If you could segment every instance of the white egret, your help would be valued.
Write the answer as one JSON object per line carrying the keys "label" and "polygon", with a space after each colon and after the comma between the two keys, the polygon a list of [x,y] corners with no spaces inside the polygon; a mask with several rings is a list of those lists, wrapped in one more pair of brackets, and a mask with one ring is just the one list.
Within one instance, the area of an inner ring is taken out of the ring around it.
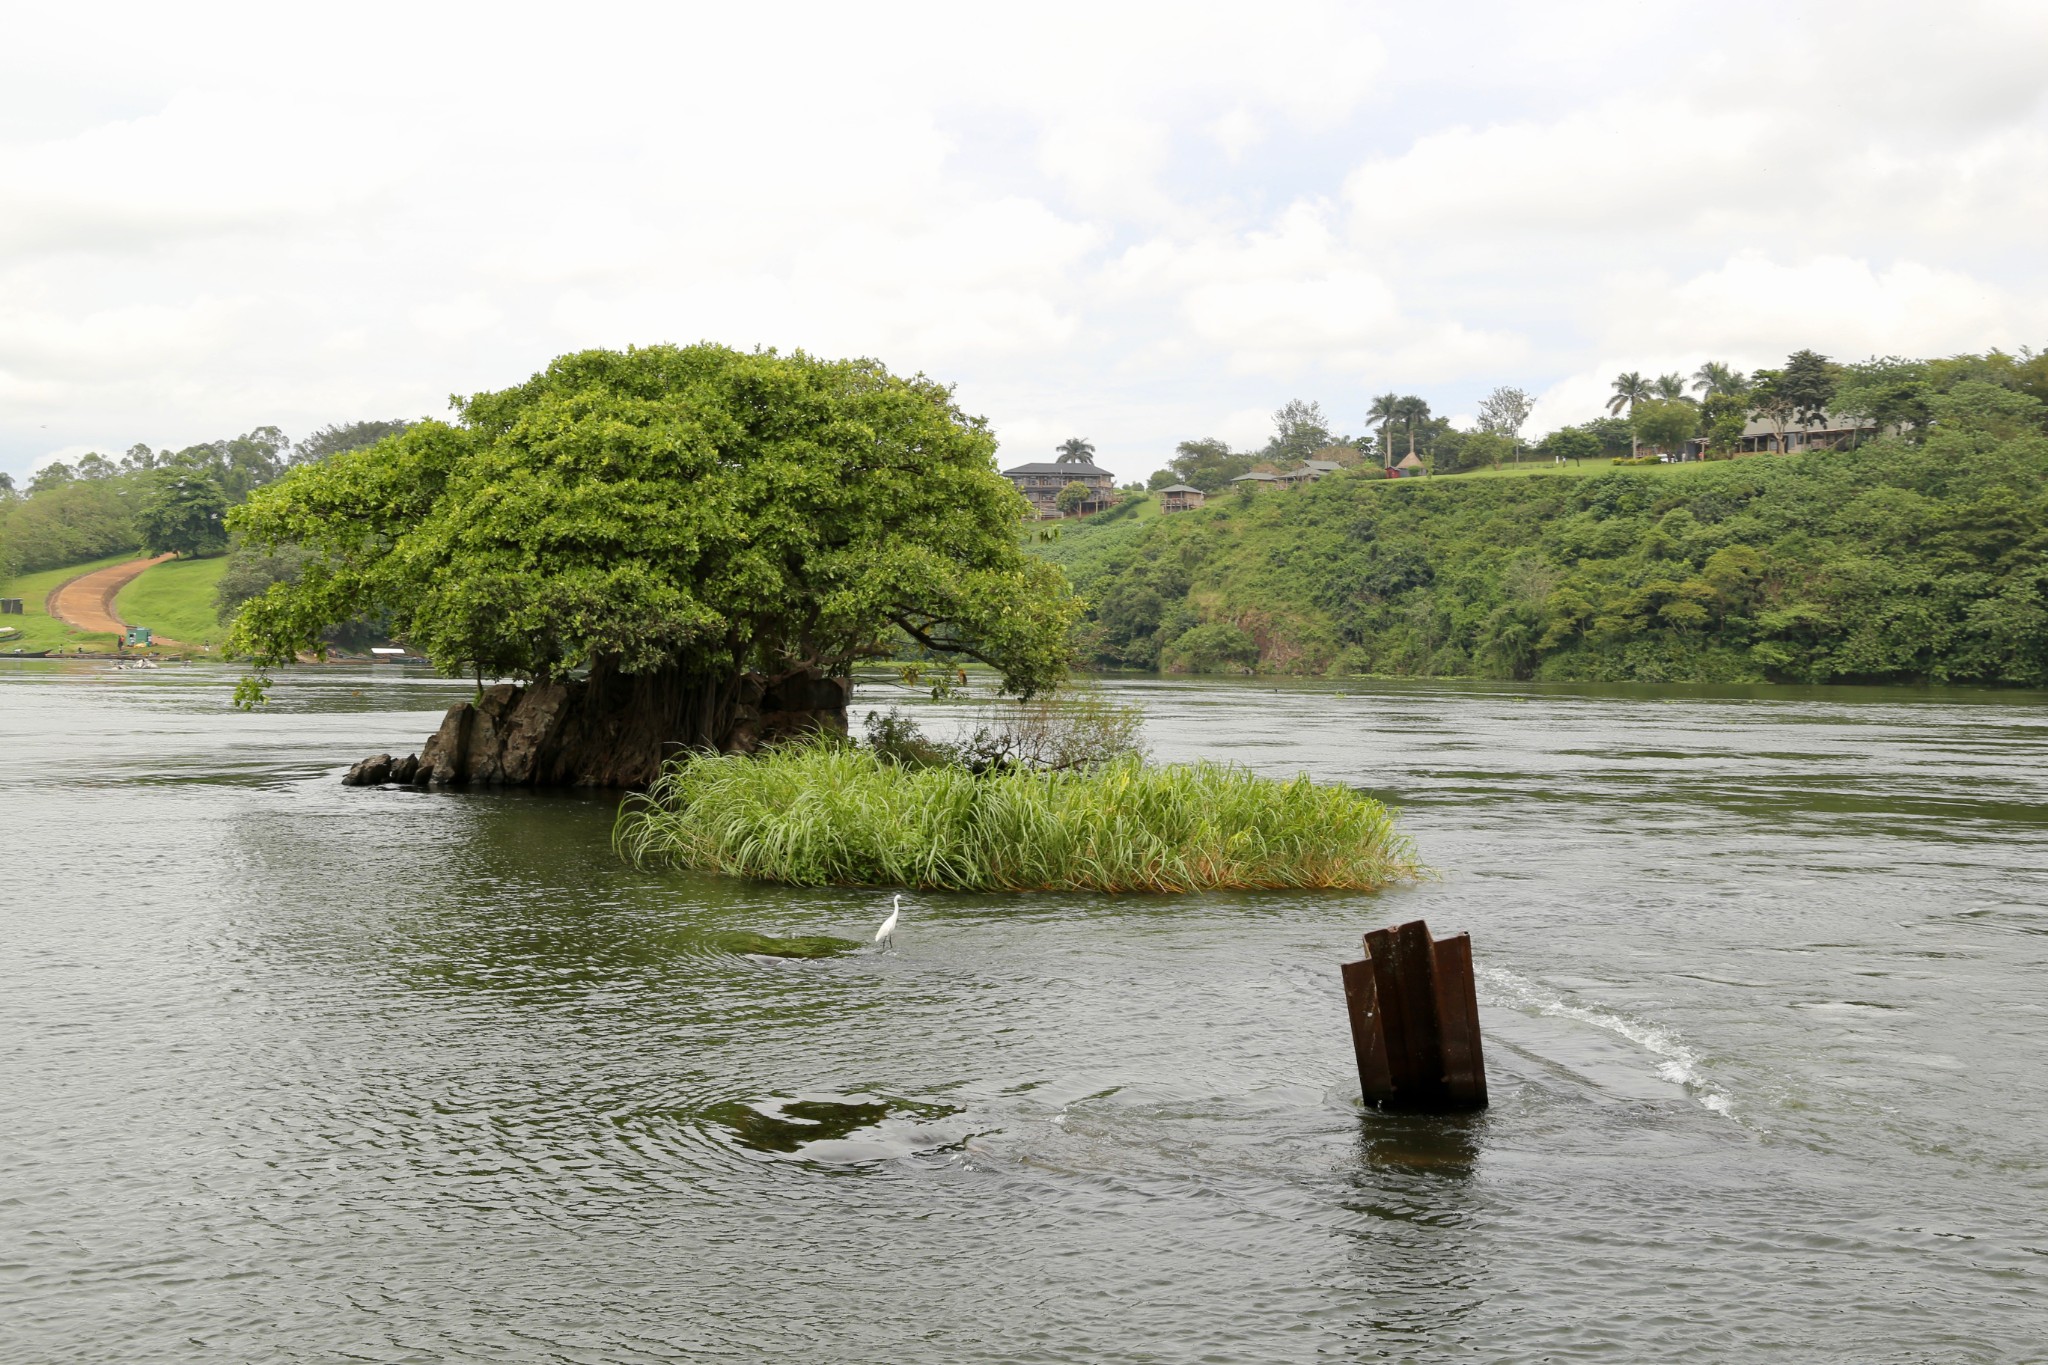
{"label": "white egret", "polygon": [[899,893],[892,898],[892,912],[879,926],[874,937],[874,942],[880,944],[886,939],[893,945],[893,935],[899,922],[901,907],[901,897]]}

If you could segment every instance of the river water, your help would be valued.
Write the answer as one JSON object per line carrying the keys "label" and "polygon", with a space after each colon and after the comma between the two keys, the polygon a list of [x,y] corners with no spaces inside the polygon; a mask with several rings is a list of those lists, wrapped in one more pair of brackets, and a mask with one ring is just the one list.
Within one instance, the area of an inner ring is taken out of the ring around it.
{"label": "river water", "polygon": [[[888,906],[883,892],[798,890],[628,869],[609,853],[610,805],[592,797],[342,789],[342,766],[367,752],[413,750],[463,686],[381,670],[302,672],[257,716],[229,709],[230,675],[198,668],[135,675],[57,663],[0,665],[0,908],[0,1361],[1306,1361],[1315,1359],[2021,1361],[2048,1353],[2048,697],[1955,693],[1126,682],[1160,758],[1210,756],[1367,787],[1396,804],[1438,880],[1370,895],[911,897],[894,951],[858,949]],[[1361,1113],[1335,968],[1367,928],[1416,917],[1474,936],[1493,1108],[1462,1120]]]}

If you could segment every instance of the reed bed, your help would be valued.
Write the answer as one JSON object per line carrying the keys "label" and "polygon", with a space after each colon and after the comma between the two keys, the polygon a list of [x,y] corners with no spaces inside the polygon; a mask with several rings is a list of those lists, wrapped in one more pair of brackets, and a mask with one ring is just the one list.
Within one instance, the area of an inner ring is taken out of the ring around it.
{"label": "reed bed", "polygon": [[623,804],[614,832],[615,847],[629,860],[798,885],[902,886],[927,890],[980,891],[1068,890],[1162,893],[1223,889],[1375,889],[1419,874],[1412,848],[1381,803],[1346,788],[1316,785],[1303,776],[1282,782],[1216,762],[1152,767],[1131,756],[1083,771],[1046,772],[1014,768],[977,775],[955,766],[918,768],[890,763],[868,750],[818,745],[789,747],[758,756],[700,757],[672,764],[649,791]]}

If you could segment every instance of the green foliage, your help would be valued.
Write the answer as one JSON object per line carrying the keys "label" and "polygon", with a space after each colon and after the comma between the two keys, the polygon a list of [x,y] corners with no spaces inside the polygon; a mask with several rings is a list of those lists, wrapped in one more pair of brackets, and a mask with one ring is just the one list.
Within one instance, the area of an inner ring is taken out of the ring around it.
{"label": "green foliage", "polygon": [[1634,438],[1629,422],[1624,418],[1610,416],[1594,419],[1582,424],[1581,429],[1600,440],[1602,453],[1609,455],[1631,450]]}
{"label": "green foliage", "polygon": [[140,544],[135,515],[142,491],[133,479],[77,479],[67,466],[64,478],[32,484],[30,495],[0,503],[0,574],[36,572],[134,551]]}
{"label": "green foliage", "polygon": [[1631,429],[1638,441],[1664,451],[1676,452],[1697,433],[1700,416],[1698,406],[1679,399],[1658,399],[1638,404],[1630,418]]}
{"label": "green foliage", "polygon": [[318,429],[294,446],[290,459],[291,464],[311,463],[352,450],[366,448],[388,437],[400,434],[413,424],[403,419],[367,420],[343,424],[334,424]]}
{"label": "green foliage", "polygon": [[1743,373],[1722,362],[1708,361],[1694,372],[1692,388],[1710,402],[1716,398],[1740,398],[1749,389],[1749,380]]}
{"label": "green foliage", "polygon": [[1990,382],[1972,379],[1959,382],[1946,392],[1929,397],[1925,405],[1934,421],[1951,430],[2008,439],[2041,430],[2048,413],[2048,405],[2033,396]]}
{"label": "green foliage", "polygon": [[1284,467],[1296,465],[1333,441],[1333,434],[1318,403],[1296,399],[1288,402],[1273,413],[1275,432],[1259,455],[1259,459]]}
{"label": "green foliage", "polygon": [[1559,459],[1577,462],[1598,458],[1604,449],[1604,444],[1600,436],[1584,427],[1564,427],[1547,435],[1536,449],[1539,456],[1554,461]]}
{"label": "green foliage", "polygon": [[756,757],[700,757],[672,765],[645,796],[627,799],[613,835],[620,853],[637,863],[697,869],[796,885],[864,885],[964,891],[1062,890],[1173,893],[1221,889],[1375,889],[1418,874],[1411,848],[1380,803],[1346,788],[1314,785],[1304,775],[1284,783],[1218,764],[1150,768],[1132,757],[1085,771],[1041,772],[1015,766],[978,776],[955,766],[920,767],[886,762],[871,751],[801,744]]}
{"label": "green foliage", "polygon": [[1933,394],[1931,370],[1926,362],[1898,357],[1875,358],[1847,366],[1835,393],[1834,408],[1843,415],[1886,429],[1895,428],[1913,430],[1925,426],[1931,415],[1928,403]]}
{"label": "green foliage", "polygon": [[1611,383],[1611,395],[1606,407],[1611,414],[1632,414],[1637,404],[1655,397],[1654,385],[1638,372],[1630,371],[1620,375]]}
{"label": "green foliage", "polygon": [[1233,452],[1226,442],[1212,438],[1182,441],[1177,447],[1177,453],[1167,469],[1156,472],[1148,482],[1152,488],[1164,487],[1177,482],[1185,483],[1209,494],[1227,487],[1230,480],[1250,470],[1255,460],[1250,453]]}
{"label": "green foliage", "polygon": [[1728,412],[1714,417],[1707,423],[1706,432],[1707,447],[1710,453],[1725,456],[1732,454],[1737,450],[1746,430],[1747,423],[1740,413]]}
{"label": "green foliage", "polygon": [[1488,467],[1497,468],[1514,455],[1514,442],[1505,434],[1481,430],[1472,432],[1448,432],[1438,438],[1432,452],[1431,467],[1433,473],[1454,473],[1462,470]]}
{"label": "green foliage", "polygon": [[1793,419],[1805,427],[1820,424],[1827,418],[1837,385],[1836,371],[1824,357],[1808,348],[1793,353],[1775,379],[1775,390],[1779,398],[1791,406]]}
{"label": "green foliage", "polygon": [[[1999,437],[1958,420],[1934,427],[1921,444],[1881,439],[1860,449],[1580,476],[1388,481],[1338,476],[1290,494],[1140,523],[1064,559],[1090,609],[1079,636],[1084,655],[1101,666],[1188,667],[1194,656],[1275,672],[1664,681],[1931,681],[2048,685],[2048,637],[2031,626],[2048,607],[2048,437]],[[2001,407],[1986,421],[2024,418]]]}
{"label": "green foliage", "polygon": [[1190,627],[1175,634],[1162,652],[1162,663],[1166,671],[1198,674],[1251,672],[1258,661],[1259,652],[1256,640],[1238,625],[1223,621]]}
{"label": "green foliage", "polygon": [[157,470],[135,522],[145,548],[152,553],[173,552],[187,558],[220,553],[226,548],[227,539],[224,520],[229,500],[213,477],[197,468],[179,465]]}
{"label": "green foliage", "polygon": [[887,652],[898,629],[929,650],[974,656],[998,668],[1007,687],[1026,694],[1055,684],[1066,668],[1066,633],[1076,609],[1058,575],[1017,546],[1022,500],[993,469],[994,440],[983,421],[960,413],[947,388],[925,378],[899,379],[875,363],[743,352],[706,344],[568,354],[520,386],[463,400],[458,424],[427,421],[374,445],[297,468],[235,511],[230,523],[255,548],[297,544],[317,554],[296,582],[275,584],[238,614],[231,645],[261,665],[287,661],[331,626],[359,615],[382,619],[451,674],[547,678],[581,666],[626,673],[671,669],[709,678],[806,666],[841,673],[857,658]]}
{"label": "green foliage", "polygon": [[269,550],[237,545],[227,558],[226,567],[216,586],[214,605],[217,619],[222,623],[230,622],[243,603],[266,592],[273,584],[297,582],[313,553],[299,546],[287,544]]}
{"label": "green foliage", "polygon": [[1076,511],[1092,497],[1092,491],[1087,485],[1079,481],[1071,481],[1061,488],[1055,498],[1055,506],[1061,513],[1071,513]]}
{"label": "green foliage", "polygon": [[1520,430],[1533,410],[1534,400],[1525,390],[1504,386],[1493,390],[1479,403],[1477,423],[1480,431],[1504,437],[1511,444],[1519,439]]}
{"label": "green foliage", "polygon": [[286,438],[276,427],[262,426],[236,437],[188,447],[174,454],[137,443],[117,462],[92,452],[72,464],[56,461],[39,471],[21,498],[0,498],[0,573],[33,571],[135,550],[146,540],[141,522],[145,509],[164,549],[173,541],[193,547],[183,553],[211,553],[221,547],[218,524],[209,520],[214,507],[201,485],[210,484],[229,505],[278,475],[285,463]]}

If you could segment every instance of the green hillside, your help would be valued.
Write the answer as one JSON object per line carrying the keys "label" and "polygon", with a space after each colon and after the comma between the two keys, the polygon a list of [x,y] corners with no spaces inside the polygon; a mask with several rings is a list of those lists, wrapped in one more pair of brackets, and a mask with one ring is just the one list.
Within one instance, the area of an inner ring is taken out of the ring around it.
{"label": "green hillside", "polygon": [[48,616],[44,608],[48,595],[61,584],[90,571],[134,559],[133,553],[123,553],[15,577],[0,587],[0,597],[21,597],[25,614],[0,616],[0,626],[14,626],[22,632],[0,640],[0,656],[19,648],[32,651],[54,649],[68,652],[80,646],[96,651],[113,648],[112,634],[90,634],[73,628]]}
{"label": "green hillside", "polygon": [[1351,471],[1299,490],[1220,495],[1199,512],[1073,530],[1032,550],[1063,565],[1093,605],[1081,642],[1085,660],[1106,667],[1596,680],[1701,681],[1941,680],[2043,685],[2048,669],[2048,438],[1956,428],[1938,428],[1920,445],[1878,442],[1859,451],[1759,457],[1681,466],[1390,481]]}
{"label": "green hillside", "polygon": [[116,600],[116,614],[129,624],[148,627],[158,635],[186,645],[218,645],[227,632],[216,616],[215,591],[231,560],[219,555],[204,558],[169,560],[146,571],[122,589]]}

